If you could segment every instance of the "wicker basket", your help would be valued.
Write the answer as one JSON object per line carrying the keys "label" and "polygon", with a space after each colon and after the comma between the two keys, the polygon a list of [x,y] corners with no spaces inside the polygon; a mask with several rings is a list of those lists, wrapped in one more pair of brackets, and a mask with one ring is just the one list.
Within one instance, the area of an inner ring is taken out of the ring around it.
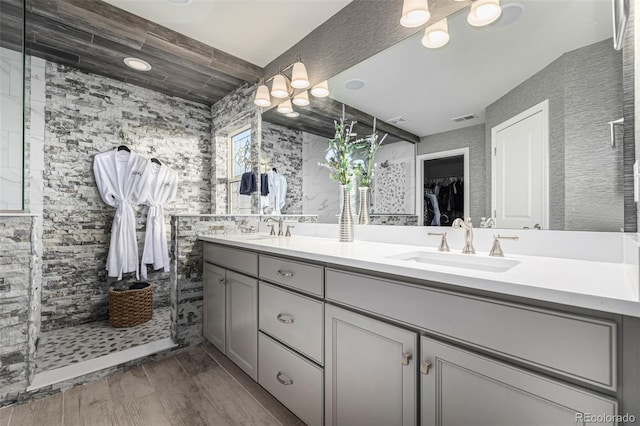
{"label": "wicker basket", "polygon": [[109,290],[109,319],[112,326],[117,328],[132,327],[146,322],[151,320],[153,307],[152,296],[152,284],[143,289],[128,290],[122,291]]}

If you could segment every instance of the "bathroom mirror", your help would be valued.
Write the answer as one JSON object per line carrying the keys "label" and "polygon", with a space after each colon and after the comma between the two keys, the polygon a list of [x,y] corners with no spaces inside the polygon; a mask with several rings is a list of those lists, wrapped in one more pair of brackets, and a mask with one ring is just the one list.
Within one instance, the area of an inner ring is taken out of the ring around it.
{"label": "bathroom mirror", "polygon": [[[539,227],[543,229],[592,231],[619,231],[624,225],[623,203],[622,126],[613,123],[623,117],[622,52],[613,48],[612,5],[610,0],[525,0],[517,2],[502,1],[503,17],[487,27],[472,27],[466,22],[468,8],[448,18],[449,43],[440,49],[427,49],[421,44],[422,30],[394,46],[331,78],[329,84],[332,99],[367,113],[419,137],[416,147],[415,192],[408,195],[421,224],[433,224],[427,219],[429,207],[424,205],[425,193],[441,184],[460,183],[464,194],[458,210],[450,210],[457,216],[470,216],[477,228],[482,217],[494,217],[499,228]],[[304,167],[296,167],[305,195],[313,196],[322,175],[305,175]],[[301,163],[316,164],[322,137],[317,140],[318,148],[312,149],[303,138]],[[403,153],[407,148],[402,144],[390,144],[388,149]],[[285,127],[303,132],[293,117]],[[539,153],[531,157],[523,154],[539,146]],[[519,190],[526,179],[532,179],[527,191]],[[535,132],[539,132],[532,146],[526,138]],[[261,156],[268,155],[270,144],[263,144]],[[365,84],[359,89],[350,89],[357,80]],[[449,172],[442,168],[446,162],[455,163]],[[524,120],[530,128],[514,126]],[[269,121],[270,112],[263,115],[263,121]],[[333,125],[329,120],[326,125],[330,131]],[[518,217],[532,215],[524,221]],[[612,134],[618,141],[612,145]]]}

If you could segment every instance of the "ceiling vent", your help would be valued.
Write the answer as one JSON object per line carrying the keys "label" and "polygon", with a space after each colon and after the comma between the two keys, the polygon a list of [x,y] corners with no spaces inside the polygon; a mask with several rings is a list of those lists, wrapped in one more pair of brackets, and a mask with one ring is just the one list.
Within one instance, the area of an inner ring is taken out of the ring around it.
{"label": "ceiling vent", "polygon": [[392,124],[390,125],[395,125],[407,123],[408,121],[407,119],[401,116],[397,116],[399,117],[392,118],[388,120],[387,119],[387,123]]}
{"label": "ceiling vent", "polygon": [[465,115],[453,118],[450,120],[457,123],[475,119],[478,118],[477,115],[473,114],[467,114],[469,115]]}

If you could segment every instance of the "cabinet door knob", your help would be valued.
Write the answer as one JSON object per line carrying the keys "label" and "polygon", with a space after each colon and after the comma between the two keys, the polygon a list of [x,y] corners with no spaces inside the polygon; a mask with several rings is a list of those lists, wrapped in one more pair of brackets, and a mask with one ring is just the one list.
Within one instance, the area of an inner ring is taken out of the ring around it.
{"label": "cabinet door knob", "polygon": [[403,353],[402,356],[402,361],[401,361],[404,366],[408,366],[411,359],[412,359],[412,355],[408,353]]}
{"label": "cabinet door knob", "polygon": [[218,279],[219,284],[224,285],[226,284],[226,279],[224,278],[219,278],[219,281]]}
{"label": "cabinet door knob", "polygon": [[281,372],[278,372],[276,376],[277,381],[283,385],[287,386],[288,385],[292,385],[294,381],[288,378],[287,378],[285,374]]}
{"label": "cabinet door knob", "polygon": [[294,318],[289,315],[281,313],[277,315],[277,320],[285,324],[293,324],[294,322]]}
{"label": "cabinet door knob", "polygon": [[294,273],[289,271],[278,270],[277,273],[279,275],[283,277],[293,277],[294,275]]}
{"label": "cabinet door knob", "polygon": [[420,365],[420,370],[421,374],[426,375],[428,375],[432,364],[428,361],[422,361]]}

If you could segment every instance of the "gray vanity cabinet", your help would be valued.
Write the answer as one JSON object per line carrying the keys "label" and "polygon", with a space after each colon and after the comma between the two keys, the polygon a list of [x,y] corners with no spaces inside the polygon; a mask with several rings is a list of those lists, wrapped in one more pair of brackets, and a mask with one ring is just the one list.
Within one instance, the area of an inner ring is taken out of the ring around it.
{"label": "gray vanity cabinet", "polygon": [[379,425],[383,426],[396,425],[415,425],[417,421],[417,362],[416,358],[417,334],[362,315],[327,305],[325,312],[326,351],[325,356],[325,425]]}
{"label": "gray vanity cabinet", "polygon": [[618,411],[616,402],[603,396],[526,371],[426,337],[422,337],[420,373],[421,389],[421,426],[490,426],[513,425],[526,426],[583,424],[580,416],[584,413],[613,416]]}
{"label": "gray vanity cabinet", "polygon": [[[210,244],[204,244],[203,286],[203,335],[215,346],[233,361],[253,379],[257,381],[258,286],[257,279],[244,274],[257,275],[257,255]],[[233,268],[242,273],[229,270],[225,267]]]}
{"label": "gray vanity cabinet", "polygon": [[226,271],[219,267],[205,262],[203,268],[203,335],[208,340],[223,353],[225,352],[226,304]]}

